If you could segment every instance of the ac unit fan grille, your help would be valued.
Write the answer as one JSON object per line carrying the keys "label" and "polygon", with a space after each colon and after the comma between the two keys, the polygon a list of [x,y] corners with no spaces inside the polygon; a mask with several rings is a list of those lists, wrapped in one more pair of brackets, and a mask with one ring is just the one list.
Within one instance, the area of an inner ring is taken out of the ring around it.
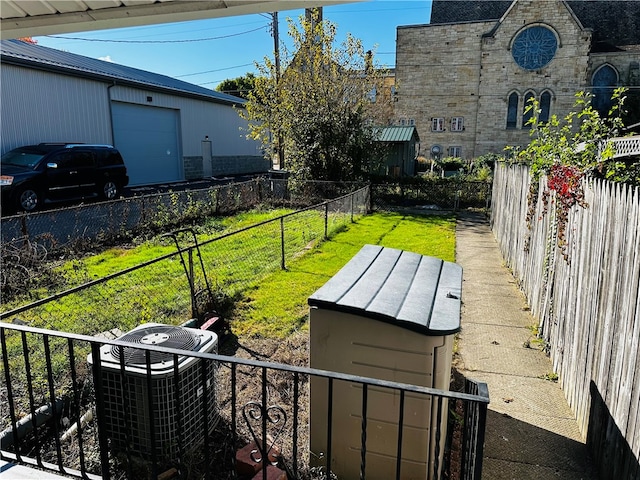
{"label": "ac unit fan grille", "polygon": [[[195,335],[183,328],[168,326],[152,326],[138,329],[130,332],[122,336],[119,340],[137,344],[157,345],[165,347],[192,351],[196,350],[200,343],[200,339]],[[147,351],[134,347],[123,347],[114,345],[111,349],[111,356],[119,363],[122,350],[124,353],[124,361],[125,365],[139,364],[146,364],[146,359]],[[150,364],[163,362],[172,360],[173,354],[153,350],[149,352]]]}
{"label": "ac unit fan grille", "polygon": [[[206,435],[212,432],[219,419],[216,389],[216,361],[191,356],[190,352],[216,353],[218,340],[215,333],[204,330],[158,324],[144,324],[117,339],[129,344],[120,348],[104,345],[100,350],[101,378],[105,416],[105,431],[113,451],[136,453],[144,456],[153,454],[176,460],[182,453],[194,450],[202,444]],[[186,350],[184,355],[157,356],[150,349],[150,366],[146,366],[146,350],[138,357],[136,352],[142,345],[154,345]],[[129,365],[120,366],[121,353]],[[90,353],[87,361],[92,365],[95,360]],[[209,420],[205,425],[204,416]]]}

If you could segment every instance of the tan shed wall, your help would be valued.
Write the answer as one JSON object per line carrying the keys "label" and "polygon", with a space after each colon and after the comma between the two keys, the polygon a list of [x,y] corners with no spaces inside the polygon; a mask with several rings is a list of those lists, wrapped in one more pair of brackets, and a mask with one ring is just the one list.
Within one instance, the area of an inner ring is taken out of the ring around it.
{"label": "tan shed wall", "polygon": [[[453,336],[427,336],[397,326],[350,314],[312,307],[310,314],[310,367],[447,390],[449,390]],[[367,426],[367,479],[395,479],[400,397],[399,393],[371,386],[368,391]],[[332,436],[332,469],[341,478],[358,478],[361,460],[362,386],[344,382],[334,382]],[[426,468],[433,474],[434,442],[429,441],[435,436],[435,409],[438,404],[429,397],[406,394],[405,401],[401,478],[406,479],[417,478],[424,479]],[[323,453],[327,445],[327,407],[328,381],[318,378],[311,378],[310,446],[313,458],[317,459],[319,465],[324,465]],[[444,415],[441,436],[441,447],[446,436],[446,415]],[[442,465],[442,446],[439,460]],[[448,409],[445,401],[443,412]]]}

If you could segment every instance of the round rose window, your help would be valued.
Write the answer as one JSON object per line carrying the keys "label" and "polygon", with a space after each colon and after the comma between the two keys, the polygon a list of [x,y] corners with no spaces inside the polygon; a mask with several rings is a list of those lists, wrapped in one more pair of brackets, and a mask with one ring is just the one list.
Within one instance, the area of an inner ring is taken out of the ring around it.
{"label": "round rose window", "polygon": [[556,36],[549,28],[542,26],[532,26],[519,33],[513,43],[512,48],[512,54],[515,61],[522,68],[528,70],[537,70],[545,66],[554,58],[558,45]]}

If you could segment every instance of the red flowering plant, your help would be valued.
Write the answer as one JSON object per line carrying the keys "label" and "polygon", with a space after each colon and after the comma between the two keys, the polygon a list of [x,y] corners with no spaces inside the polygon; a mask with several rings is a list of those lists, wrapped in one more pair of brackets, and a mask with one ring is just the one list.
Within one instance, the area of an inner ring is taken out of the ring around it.
{"label": "red flowering plant", "polygon": [[568,222],[568,212],[576,204],[584,208],[589,207],[584,200],[584,193],[582,185],[583,172],[579,168],[568,165],[554,164],[547,175],[547,190],[543,192],[543,199],[545,206],[549,203],[550,192],[554,192],[554,197],[556,204],[556,218],[558,226],[557,234],[558,246],[567,259],[566,227]]}
{"label": "red flowering plant", "polygon": [[[621,88],[614,90],[612,98],[612,107],[607,118],[603,118],[591,104],[591,94],[582,92],[576,93],[575,112],[571,112],[562,120],[552,114],[547,121],[540,121],[541,108],[538,101],[533,98],[525,111],[532,113],[528,123],[532,139],[528,146],[522,149],[508,147],[515,161],[529,165],[532,179],[529,186],[527,221],[530,231],[536,216],[536,206],[539,195],[540,179],[545,175],[547,180],[545,189],[542,193],[543,210],[542,215],[547,214],[550,201],[555,202],[555,219],[557,227],[557,244],[568,262],[568,247],[566,239],[566,230],[569,212],[575,205],[583,207],[588,206],[584,199],[583,183],[585,178],[599,176],[607,179],[614,151],[608,139],[615,136],[623,125],[621,118],[625,89]],[[525,243],[525,250],[529,249],[529,238]]]}

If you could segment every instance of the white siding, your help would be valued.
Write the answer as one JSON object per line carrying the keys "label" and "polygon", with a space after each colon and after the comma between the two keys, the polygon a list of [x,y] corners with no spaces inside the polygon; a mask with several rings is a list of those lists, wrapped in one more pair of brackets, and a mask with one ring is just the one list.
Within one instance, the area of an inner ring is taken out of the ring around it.
{"label": "white siding", "polygon": [[[111,91],[111,100],[160,107],[176,109],[180,111],[182,156],[202,156],[202,148],[201,143],[207,135],[212,142],[214,156],[255,155],[262,156],[260,143],[246,139],[246,121],[239,117],[237,110],[228,105],[148,91],[126,87],[116,86]],[[148,102],[146,97],[151,97],[152,101]]]}
{"label": "white siding", "polygon": [[75,142],[112,144],[107,84],[99,82],[10,65],[4,64],[0,70],[0,82],[1,153],[19,146],[43,142]]}

